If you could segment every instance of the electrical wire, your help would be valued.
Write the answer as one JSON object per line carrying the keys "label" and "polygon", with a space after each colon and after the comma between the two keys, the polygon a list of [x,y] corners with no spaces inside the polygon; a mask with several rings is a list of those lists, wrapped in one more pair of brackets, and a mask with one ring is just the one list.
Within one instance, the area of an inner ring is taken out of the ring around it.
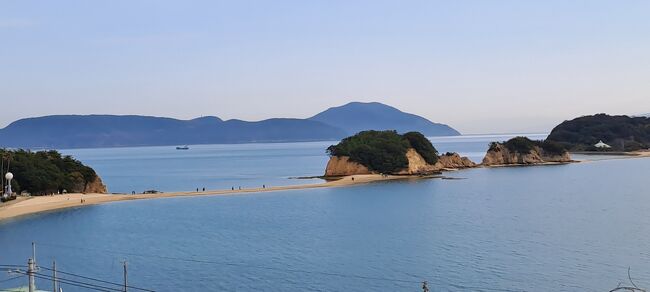
{"label": "electrical wire", "polygon": [[8,282],[12,280],[18,279],[19,278],[24,277],[24,275],[20,275],[18,276],[2,280],[0,280],[0,283]]}
{"label": "electrical wire", "polygon": [[[122,287],[124,287],[124,285],[120,283],[112,282],[95,278],[80,275],[72,273],[61,271],[57,269],[56,272],[58,274],[62,274],[75,277],[107,284],[110,284]],[[127,285],[126,287],[128,288],[142,291],[155,292],[154,290],[151,290],[143,288]],[[53,271],[53,269],[41,266],[38,266],[41,268],[46,270]],[[58,276],[57,279],[59,278]]]}
{"label": "electrical wire", "polygon": [[[297,269],[292,269],[264,266],[228,262],[224,262],[209,260],[204,260],[192,258],[183,258],[179,257],[163,256],[152,254],[144,254],[111,250],[94,248],[72,246],[54,243],[38,243],[41,245],[70,249],[85,249],[85,250],[124,255],[150,258],[154,258],[195,263],[243,267],[249,268],[287,272],[339,277],[344,278],[350,278],[366,280],[381,281],[400,283],[422,284],[424,280],[412,280],[392,278],[369,276],[354,274],[347,274],[332,272],[312,271]],[[467,286],[458,284],[450,283],[448,285],[458,289],[509,292],[524,292],[527,290],[517,290],[501,288],[495,288],[471,286]],[[430,280],[426,282],[432,283]]]}
{"label": "electrical wire", "polygon": [[[56,281],[62,284],[89,289],[106,292],[112,292],[114,291],[119,292],[124,290],[122,289],[118,289],[96,285],[94,284],[81,282],[62,278],[56,277]],[[50,281],[55,280],[55,278],[50,276],[44,275],[37,273],[32,273],[33,277]],[[24,275],[29,275],[29,273],[22,271],[20,272]]]}
{"label": "electrical wire", "polygon": [[100,249],[68,246],[58,244],[44,243],[38,243],[41,245],[52,246],[73,249],[83,249],[102,252],[124,255],[143,257],[156,258],[168,260],[172,260],[205,264],[209,264],[233,266],[252,268],[259,269],[280,271],[293,273],[316,274],[318,275],[333,276],[348,278],[355,278],[359,279],[407,283],[422,283],[422,281],[379,277],[329,272],[311,271],[296,269],[289,269],[273,267],[253,265],[228,262],[223,262],[208,260],[204,260],[187,258],[153,255],[141,254],[129,252],[124,252]]}
{"label": "electrical wire", "polygon": [[[88,280],[114,285],[121,287],[121,288],[116,290],[115,288],[98,285],[91,283],[82,282],[64,278],[60,277],[56,277],[56,279],[62,283],[65,281],[71,282],[75,284],[89,285],[104,289],[104,288],[111,289],[114,291],[124,291],[121,289],[125,286],[121,283],[117,283],[103,280],[62,271],[57,270],[57,273],[59,273]],[[127,288],[143,291],[151,292],[155,292],[154,290],[146,289],[134,286],[127,285]],[[17,273],[21,273],[21,275],[15,278],[22,277],[28,274],[22,270],[13,270],[9,269],[8,271],[12,271]],[[54,279],[53,276],[38,273],[34,273],[34,275],[38,275],[42,278],[43,277],[48,277],[50,281]],[[0,265],[0,267],[6,266],[7,267],[19,267],[24,268],[27,266],[13,265]],[[49,268],[39,266],[39,268],[51,271],[53,270]]]}

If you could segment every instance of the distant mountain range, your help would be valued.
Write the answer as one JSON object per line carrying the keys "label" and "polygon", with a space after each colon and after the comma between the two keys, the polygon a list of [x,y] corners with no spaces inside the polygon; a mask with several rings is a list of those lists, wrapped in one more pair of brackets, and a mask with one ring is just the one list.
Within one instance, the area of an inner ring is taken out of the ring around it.
{"label": "distant mountain range", "polygon": [[129,115],[58,115],[21,119],[0,130],[0,147],[23,148],[78,148],[179,145],[190,144],[316,141],[336,140],[363,130],[378,130],[393,129],[399,132],[418,131],[428,136],[460,135],[460,133],[447,125],[434,123],[419,116],[402,112],[392,107],[379,103],[365,103],[353,102],[343,106],[331,108],[308,119],[277,118],[251,122],[234,119],[225,121],[216,117],[205,117],[189,120],[180,120],[171,118]]}

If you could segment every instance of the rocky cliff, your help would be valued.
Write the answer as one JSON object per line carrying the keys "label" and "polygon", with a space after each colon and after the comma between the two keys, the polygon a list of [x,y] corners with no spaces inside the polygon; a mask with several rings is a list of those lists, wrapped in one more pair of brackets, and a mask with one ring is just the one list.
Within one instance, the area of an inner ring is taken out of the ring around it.
{"label": "rocky cliff", "polygon": [[344,156],[338,157],[333,155],[328,162],[326,167],[325,176],[342,176],[351,175],[370,174],[371,172],[368,168],[358,163],[350,161],[348,156]]}
{"label": "rocky cliff", "polygon": [[[406,153],[408,161],[408,167],[393,174],[402,175],[407,175],[430,174],[438,172],[442,170],[468,168],[477,166],[466,157],[462,157],[456,153],[439,157],[438,162],[434,165],[428,164],[422,156],[413,148],[409,148]],[[344,156],[340,157],[334,156],[329,159],[325,173],[325,176],[342,176],[368,174],[374,173],[366,167],[358,163],[350,161],[348,157]]]}
{"label": "rocky cliff", "polygon": [[505,165],[525,165],[549,163],[562,163],[571,162],[572,160],[569,153],[565,152],[562,154],[552,154],[545,152],[540,146],[535,146],[527,153],[523,153],[515,151],[512,151],[502,144],[496,143],[487,153],[483,160],[482,165],[486,166]]}
{"label": "rocky cliff", "polygon": [[477,165],[468,158],[466,157],[462,157],[457,153],[448,153],[441,156],[436,164],[436,168],[441,170],[448,169],[459,169],[476,167]]}
{"label": "rocky cliff", "polygon": [[86,184],[83,189],[83,193],[99,193],[103,194],[107,193],[107,188],[103,183],[100,177],[96,176],[94,180]]}
{"label": "rocky cliff", "polygon": [[408,166],[407,168],[396,173],[396,174],[403,175],[425,174],[432,173],[438,171],[434,165],[428,164],[420,154],[413,148],[409,148],[407,151],[406,156],[408,160]]}

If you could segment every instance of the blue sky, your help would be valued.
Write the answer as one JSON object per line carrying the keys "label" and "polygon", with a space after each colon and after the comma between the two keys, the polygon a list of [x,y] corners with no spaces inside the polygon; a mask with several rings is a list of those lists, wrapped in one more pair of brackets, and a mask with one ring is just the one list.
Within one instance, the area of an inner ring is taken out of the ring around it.
{"label": "blue sky", "polygon": [[484,133],[546,131],[562,120],[593,113],[632,114],[650,112],[650,1],[279,1],[12,1],[0,0],[0,102],[13,108],[0,114],[0,127],[22,117],[56,114],[138,114],[190,118],[205,115],[253,120],[275,117],[308,117],[326,108],[354,101],[380,101],[439,122],[447,123],[465,133]]}

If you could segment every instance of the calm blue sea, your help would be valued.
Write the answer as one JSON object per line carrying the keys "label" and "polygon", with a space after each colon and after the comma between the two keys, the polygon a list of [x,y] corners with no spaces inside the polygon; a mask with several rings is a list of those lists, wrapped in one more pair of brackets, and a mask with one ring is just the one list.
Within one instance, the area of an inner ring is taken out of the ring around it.
{"label": "calm blue sea", "polygon": [[[298,177],[322,176],[328,159],[325,150],[328,146],[337,142],[325,142],[249,144],[209,145],[190,145],[190,150],[177,150],[171,146],[152,147],[114,148],[61,150],[63,154],[71,155],[94,168],[99,174],[109,188],[109,192],[123,193],[140,192],[147,190],[172,191],[191,191],[197,188],[220,189],[259,187],[263,184],[272,186],[321,182],[321,179],[294,179]],[[477,162],[481,161],[488,147],[489,142],[510,139],[513,135],[479,135],[481,136],[436,137],[431,139],[441,154],[448,151],[458,152]],[[543,134],[528,134],[531,138],[542,139],[547,136]]]}
{"label": "calm blue sea", "polygon": [[[353,187],[289,191],[235,196],[176,198],[114,203],[36,215],[0,223],[0,264],[24,264],[31,253],[31,241],[37,242],[37,261],[44,267],[56,259],[60,270],[117,282],[122,280],[122,261],[128,261],[130,284],[160,291],[421,291],[421,281],[427,280],[432,291],[608,291],[627,280],[628,266],[637,285],[650,289],[650,195],[647,179],[650,169],[650,159],[621,159],[553,166],[521,167],[463,170],[446,174],[460,179],[450,180],[436,179],[378,183]],[[65,151],[96,168],[113,191],[150,188],[165,190],[193,189],[195,185],[217,188],[243,185],[300,183],[289,176],[321,175],[326,158],[323,150],[329,143],[271,144],[191,146],[191,150],[182,152],[166,147],[77,150]],[[440,151],[459,151],[479,161],[490,140],[502,140],[508,137],[476,136],[432,139]],[[3,272],[0,276],[0,289],[25,284],[24,278],[1,282],[13,276]],[[40,278],[38,284],[43,289],[50,289],[51,283]],[[64,284],[64,291],[88,291]]]}

